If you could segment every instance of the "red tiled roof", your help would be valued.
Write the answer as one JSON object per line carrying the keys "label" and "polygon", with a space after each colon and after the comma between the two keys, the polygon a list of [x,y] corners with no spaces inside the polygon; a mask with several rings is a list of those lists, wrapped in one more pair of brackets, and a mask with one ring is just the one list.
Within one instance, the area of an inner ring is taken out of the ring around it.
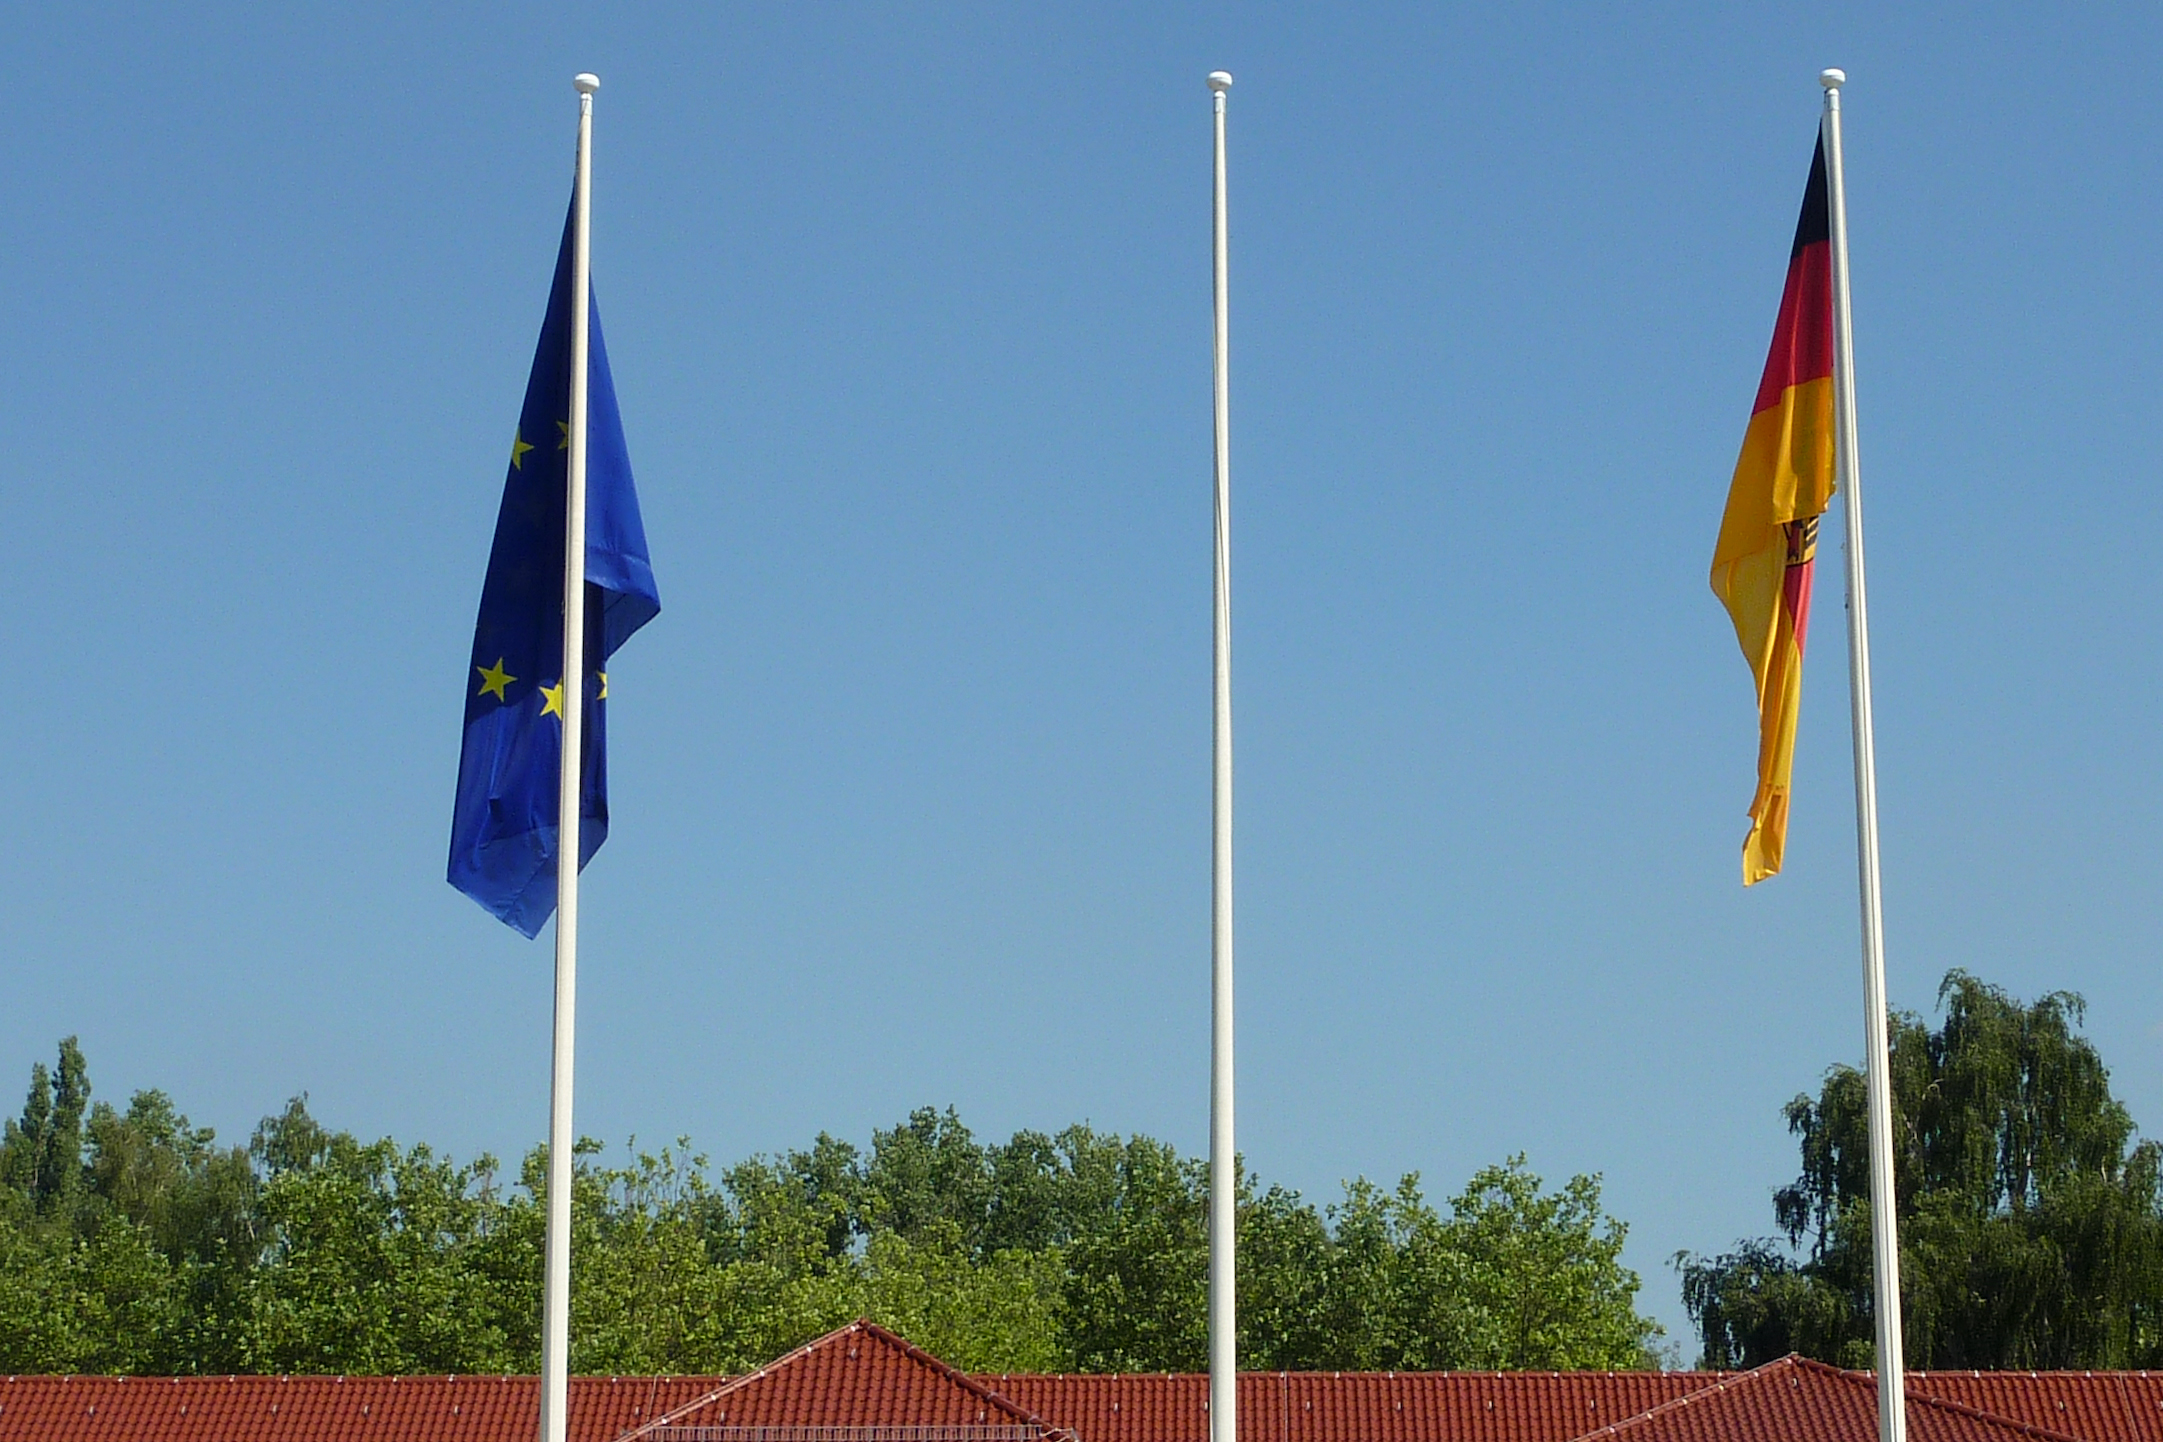
{"label": "red tiled roof", "polygon": [[[1244,1442],[1566,1442],[1608,1421],[1627,1417],[1717,1381],[1721,1374],[1639,1372],[1469,1373],[1246,1373],[1239,1380],[1240,1431]],[[1207,1376],[1198,1374],[1054,1375],[980,1375],[978,1380],[1035,1412],[1077,1431],[1085,1442],[1207,1442]]]}
{"label": "red tiled roof", "polygon": [[[920,1429],[913,1442],[1206,1442],[1207,1379],[1198,1375],[963,1375],[886,1330],[861,1322],[832,1333],[747,1377],[573,1378],[570,1413],[572,1442],[752,1442],[740,1428],[785,1429],[767,1442],[883,1442],[893,1442],[895,1427]],[[1748,1373],[1250,1373],[1240,1379],[1242,1442],[1726,1442],[1875,1442],[1875,1392],[1871,1377],[1792,1357]],[[0,1379],[0,1442],[531,1442],[535,1431],[537,1383],[532,1377],[251,1377],[160,1379],[21,1377]],[[2163,1442],[2163,1377],[2140,1373],[1940,1373],[1910,1374],[1908,1416],[1912,1442]]]}
{"label": "red tiled roof", "polygon": [[[237,1377],[174,1378],[8,1377],[0,1380],[0,1442],[387,1442],[529,1442],[537,1433],[538,1382],[532,1377]],[[571,1442],[611,1442],[659,1414],[712,1392],[725,1378],[572,1378],[569,1414]]]}
{"label": "red tiled roof", "polygon": [[1018,1429],[1034,1436],[1058,1430],[1004,1396],[942,1362],[888,1330],[860,1320],[820,1338],[751,1375],[727,1383],[696,1404],[684,1406],[641,1431],[665,1433],[668,1426],[850,1428],[890,1426]]}
{"label": "red tiled roof", "polygon": [[[1778,1438],[1782,1442],[1866,1442],[1878,1434],[1875,1378],[1792,1355],[1714,1384],[1602,1429],[1582,1442],[1726,1442],[1735,1438]],[[2082,1442],[2061,1431],[2047,1430],[1910,1390],[1906,1406],[1908,1434],[1915,1442]]]}
{"label": "red tiled roof", "polygon": [[2144,1372],[1961,1372],[1915,1372],[1908,1376],[1908,1395],[1940,1398],[2031,1425],[2083,1437],[2120,1437],[2132,1442],[2163,1442],[2163,1375]]}

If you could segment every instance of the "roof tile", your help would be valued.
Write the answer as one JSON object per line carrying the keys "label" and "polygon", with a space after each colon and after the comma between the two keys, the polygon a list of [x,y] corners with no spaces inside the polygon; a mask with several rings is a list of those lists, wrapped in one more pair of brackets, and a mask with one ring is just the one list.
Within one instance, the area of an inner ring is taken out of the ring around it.
{"label": "roof tile", "polygon": [[[1871,1377],[1792,1357],[1746,1373],[1250,1373],[1240,1377],[1241,1442],[1710,1442],[1745,1436],[1765,1442],[1875,1442],[1875,1392]],[[573,1378],[571,1396],[572,1442],[666,1441],[670,1428],[796,1428],[998,1428],[1008,1437],[1064,1433],[1075,1442],[1207,1442],[1207,1379],[1199,1375],[963,1375],[882,1328],[859,1321],[744,1377]],[[0,1442],[530,1442],[536,1428],[536,1378],[450,1377],[0,1378]],[[2163,1442],[2163,1376],[2140,1373],[1920,1373],[1909,1374],[1909,1429],[1914,1442]],[[861,1432],[826,1442],[874,1442]]]}
{"label": "roof tile", "polygon": [[[1735,1437],[1778,1438],[1782,1442],[1869,1442],[1878,1435],[1876,1379],[1792,1355],[1737,1376],[1721,1379],[1701,1389],[1588,1434],[1582,1442],[1726,1442]],[[2042,1428],[1910,1390],[1906,1405],[1908,1433],[1913,1442],[2081,1442],[2062,1431]]]}

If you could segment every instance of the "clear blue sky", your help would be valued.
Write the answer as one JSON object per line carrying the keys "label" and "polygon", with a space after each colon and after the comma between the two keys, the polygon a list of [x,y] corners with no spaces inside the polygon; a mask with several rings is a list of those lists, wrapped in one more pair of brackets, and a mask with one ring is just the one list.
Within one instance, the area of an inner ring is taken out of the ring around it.
{"label": "clear blue sky", "polygon": [[2157,964],[2158,589],[2158,12],[2151,7],[1231,7],[1115,7],[33,7],[11,22],[0,506],[11,766],[0,845],[0,1107],[61,1033],[81,1033],[101,1097],[156,1085],[232,1139],[298,1090],[333,1125],[515,1155],[544,1131],[550,960],[442,881],[466,653],[492,521],[568,190],[577,69],[598,70],[596,276],[665,609],[612,666],[613,836],[586,876],[578,1123],[614,1145],[687,1133],[718,1158],[868,1132],[921,1103],[952,1104],[984,1135],[1075,1120],[1205,1146],[1209,787],[1208,69],[1231,69],[1241,1145],[1259,1172],[1326,1200],[1344,1177],[1422,1170],[1437,1195],[1512,1151],[1550,1177],[1601,1170],[1656,1313],[1681,1330],[1671,1255],[1770,1231],[1769,1191],[1795,1173],[1778,1107],[1861,1046],[1852,817],[1836,544],[1809,665],[1788,873],[1746,895],[1737,878],[1756,739],[1747,672],[1705,578],[1718,514],[1764,356],[1819,107],[1818,69],[1846,66],[1858,365],[1871,543],[1890,983],[1896,1005],[1925,1010],[1953,965],[2027,994],[2073,987],[2136,1118],[2163,1128]]}

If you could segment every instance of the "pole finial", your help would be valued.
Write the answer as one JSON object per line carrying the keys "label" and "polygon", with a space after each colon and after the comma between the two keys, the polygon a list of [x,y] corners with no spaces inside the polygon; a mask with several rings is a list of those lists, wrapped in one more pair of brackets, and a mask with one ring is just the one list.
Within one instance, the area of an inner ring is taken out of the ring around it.
{"label": "pole finial", "polygon": [[1820,72],[1819,81],[1821,86],[1828,90],[1838,89],[1846,83],[1847,77],[1843,70],[1836,68],[1828,68]]}
{"label": "pole finial", "polygon": [[582,72],[575,76],[573,80],[574,88],[583,96],[590,96],[597,92],[601,83],[598,76],[589,72]]}
{"label": "pole finial", "polygon": [[1233,83],[1233,78],[1229,72],[1219,70],[1211,72],[1207,77],[1207,84],[1211,91],[1221,94],[1229,90]]}

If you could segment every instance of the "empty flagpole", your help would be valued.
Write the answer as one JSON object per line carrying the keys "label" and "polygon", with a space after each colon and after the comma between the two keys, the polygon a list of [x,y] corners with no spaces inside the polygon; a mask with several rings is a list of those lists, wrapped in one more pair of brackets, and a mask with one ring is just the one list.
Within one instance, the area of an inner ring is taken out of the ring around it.
{"label": "empty flagpole", "polygon": [[595,75],[583,72],[573,79],[580,103],[576,164],[572,289],[562,655],[562,742],[559,775],[559,835],[557,857],[556,957],[546,1215],[540,1442],[565,1442],[567,1426],[571,1206],[574,1157],[573,1102],[577,924],[582,768],[583,671],[590,268],[590,157],[593,96],[601,83]]}
{"label": "empty flagpole", "polygon": [[1844,498],[1848,630],[1866,1019],[1866,1078],[1873,1248],[1873,1279],[1881,1442],[1905,1442],[1904,1380],[1892,1126],[1889,1041],[1884,959],[1862,511],[1856,443],[1857,426],[1840,99],[1845,72],[1827,68],[1819,77],[1824,90],[1823,132],[1827,164],[1835,314],[1836,478]]}
{"label": "empty flagpole", "polygon": [[1234,1126],[1232,828],[1232,753],[1230,664],[1228,326],[1228,265],[1225,118],[1231,75],[1217,70],[1206,78],[1214,100],[1214,425],[1215,447],[1214,714],[1214,792],[1211,1106],[1208,1306],[1210,1442],[1237,1442],[1236,1165]]}

